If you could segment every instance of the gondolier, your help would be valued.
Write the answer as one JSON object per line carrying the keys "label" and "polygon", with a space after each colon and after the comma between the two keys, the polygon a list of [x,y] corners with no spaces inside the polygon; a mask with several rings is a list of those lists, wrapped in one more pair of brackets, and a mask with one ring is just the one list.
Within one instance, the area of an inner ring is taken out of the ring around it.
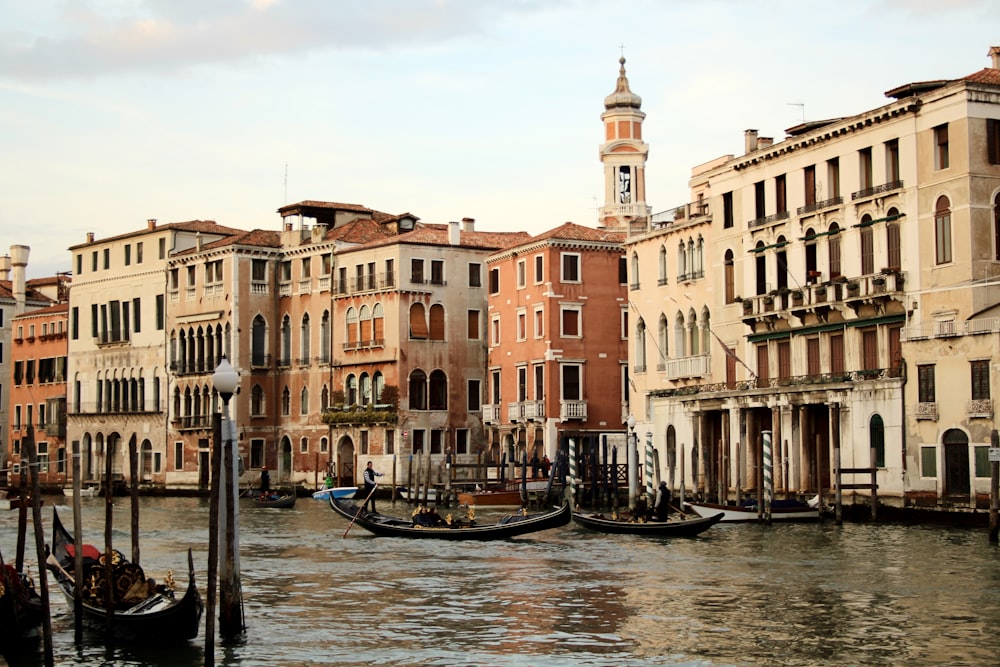
{"label": "gondolier", "polygon": [[364,507],[366,510],[370,507],[369,512],[376,513],[374,495],[374,490],[377,485],[376,478],[383,476],[383,473],[376,472],[371,461],[369,461],[363,474],[365,501]]}

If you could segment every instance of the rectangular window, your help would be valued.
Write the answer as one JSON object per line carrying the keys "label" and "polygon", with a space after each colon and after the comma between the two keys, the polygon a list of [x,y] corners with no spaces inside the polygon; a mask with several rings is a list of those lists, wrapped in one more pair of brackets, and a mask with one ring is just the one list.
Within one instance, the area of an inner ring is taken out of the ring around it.
{"label": "rectangular window", "polygon": [[482,409],[481,398],[481,381],[477,379],[469,379],[467,382],[467,410],[471,413],[477,412]]}
{"label": "rectangular window", "polygon": [[987,119],[987,159],[989,164],[995,165],[1000,164],[1000,119]]}
{"label": "rectangular window", "polygon": [[188,266],[186,272],[186,285],[189,289],[195,287],[196,283],[196,267],[192,266]]}
{"label": "rectangular window", "polygon": [[576,307],[561,307],[561,329],[560,333],[561,337],[578,337],[581,335],[580,330],[580,310]]}
{"label": "rectangular window", "polygon": [[561,282],[580,282],[581,278],[580,273],[580,255],[576,253],[561,253],[561,263],[562,269]]}
{"label": "rectangular window", "polygon": [[528,370],[526,365],[517,366],[517,402],[524,402],[527,400],[528,390]]}
{"label": "rectangular window", "polygon": [[92,271],[96,272],[98,269],[98,254],[96,250],[92,252]]}
{"label": "rectangular window", "polygon": [[562,383],[561,388],[562,396],[562,400],[573,401],[581,400],[582,394],[581,378],[582,370],[579,365],[571,364],[561,364]]}
{"label": "rectangular window", "polygon": [[252,439],[250,447],[250,469],[259,469],[265,464],[264,453],[264,449],[265,441],[262,439]]}
{"label": "rectangular window", "polygon": [[[302,258],[300,267],[301,269],[301,278],[306,279],[311,278],[312,257],[306,257]],[[219,261],[220,268],[221,270],[221,261]],[[219,278],[221,281],[221,274]]]}
{"label": "rectangular window", "polygon": [[77,276],[82,275],[83,271],[83,261],[82,254],[78,254],[75,256],[76,264],[76,272]]}
{"label": "rectangular window", "polygon": [[124,266],[131,266],[131,253],[132,247],[129,243],[124,246]]}
{"label": "rectangular window", "polygon": [[813,376],[818,375],[822,372],[820,364],[820,343],[819,338],[808,338],[806,342],[807,350],[807,374]]}
{"label": "rectangular window", "polygon": [[266,281],[266,271],[267,261],[260,259],[253,259],[251,265],[251,280],[257,282],[262,282]]}
{"label": "rectangular window", "polygon": [[73,340],[79,340],[79,306],[74,306],[71,310],[71,336]]}
{"label": "rectangular window", "polygon": [[723,220],[724,228],[732,228],[734,224],[733,193],[731,191],[723,194]]}
{"label": "rectangular window", "polygon": [[830,199],[836,198],[841,196],[840,191],[840,179],[839,158],[833,158],[827,161],[827,169],[828,191]]}
{"label": "rectangular window", "polygon": [[387,429],[385,432],[385,454],[395,454],[395,431],[392,429]]}
{"label": "rectangular window", "polygon": [[980,478],[991,478],[991,467],[988,455],[989,448],[985,446],[974,446],[974,459],[975,477]]}
{"label": "rectangular window", "polygon": [[544,311],[542,306],[536,306],[533,312],[534,330],[534,338],[542,338],[544,335]]}
{"label": "rectangular window", "polygon": [[166,239],[161,237],[158,241],[158,256],[162,261],[166,256]]}
{"label": "rectangular window", "polygon": [[758,381],[766,382],[769,378],[769,353],[767,343],[757,344],[756,350],[757,360],[757,373]]}
{"label": "rectangular window", "polygon": [[886,178],[886,183],[894,183],[900,181],[899,148],[899,141],[895,139],[885,142]]}
{"label": "rectangular window", "polygon": [[935,375],[935,365],[931,364],[917,365],[918,377],[918,402],[923,403],[932,403],[936,402]]}
{"label": "rectangular window", "polygon": [[456,454],[465,454],[469,453],[469,429],[456,429],[456,435],[455,450]]}
{"label": "rectangular window", "polygon": [[496,346],[500,344],[500,319],[498,315],[491,318],[491,333],[490,331],[491,338],[490,342],[492,346]]}
{"label": "rectangular window", "polygon": [[[627,260],[625,256],[621,256],[619,259],[618,266],[619,284],[624,285],[628,284],[628,277]],[[638,274],[634,283],[632,289],[638,289],[639,283]]]}
{"label": "rectangular window", "polygon": [[279,281],[285,283],[290,282],[292,278],[292,268],[290,259],[285,261],[282,261],[279,265]]}
{"label": "rectangular window", "polygon": [[143,264],[143,242],[136,242],[136,264]]}
{"label": "rectangular window", "polygon": [[862,357],[863,369],[868,370],[874,370],[879,368],[877,341],[877,331],[874,329],[868,329],[861,332],[862,346]]}
{"label": "rectangular window", "polygon": [[971,396],[972,400],[990,400],[990,360],[975,360],[970,362],[971,374]]}
{"label": "rectangular window", "polygon": [[921,477],[928,478],[937,478],[937,450],[936,446],[923,446],[921,449]]}
{"label": "rectangular window", "polygon": [[945,264],[952,262],[952,251],[950,209],[945,208],[935,212],[935,256],[936,264]]}
{"label": "rectangular window", "polygon": [[165,299],[163,294],[158,294],[156,297],[156,330],[163,330],[165,326]]}
{"label": "rectangular window", "polygon": [[490,372],[491,380],[490,384],[491,398],[491,404],[499,406],[501,402],[501,395],[502,397],[501,372],[498,370],[494,370]]}
{"label": "rectangular window", "polygon": [[183,470],[183,459],[184,445],[182,441],[178,441],[174,443],[174,459],[173,464],[174,470],[178,471]]}
{"label": "rectangular window", "polygon": [[435,285],[445,285],[446,282],[444,274],[445,270],[444,269],[445,265],[443,260],[431,260],[431,283]]}
{"label": "rectangular window", "polygon": [[755,195],[755,219],[763,219],[766,215],[765,181],[760,181],[755,183],[754,187]]}
{"label": "rectangular window", "polygon": [[949,145],[949,134],[948,123],[937,126],[933,130],[935,154],[935,169],[939,170],[948,168],[950,166]]}
{"label": "rectangular window", "polygon": [[411,259],[411,273],[410,282],[416,284],[422,284],[424,281],[424,261],[421,259]]}
{"label": "rectangular window", "polygon": [[103,251],[103,268],[107,271],[110,267],[110,248],[105,248]]}
{"label": "rectangular window", "polygon": [[469,278],[468,285],[471,287],[482,287],[481,278],[481,264],[477,263],[469,263],[468,267],[469,269]]}
{"label": "rectangular window", "polygon": [[526,327],[527,329],[526,312],[524,311],[517,312],[516,321],[517,319],[516,328],[517,341],[522,341],[526,340],[527,334]]}
{"label": "rectangular window", "polygon": [[519,289],[526,287],[526,260],[517,260],[516,269],[516,287]]}
{"label": "rectangular window", "polygon": [[469,310],[467,315],[468,321],[467,328],[468,340],[480,340],[480,311],[476,310]]}
{"label": "rectangular window", "polygon": [[841,374],[845,372],[844,339],[843,334],[831,334],[830,339],[830,347],[831,373],[837,374]]}
{"label": "rectangular window", "polygon": [[808,206],[816,203],[816,174],[815,165],[810,165],[804,168],[804,203]]}
{"label": "rectangular window", "polygon": [[499,268],[492,268],[489,272],[489,294],[499,294]]}
{"label": "rectangular window", "polygon": [[776,212],[781,213],[787,211],[786,188],[786,177],[784,173],[775,177],[775,188]]}
{"label": "rectangular window", "polygon": [[543,257],[542,255],[536,255],[534,259],[535,274],[534,279],[535,283],[539,283],[543,282],[544,278],[544,274],[543,270],[544,266]]}
{"label": "rectangular window", "polygon": [[859,190],[867,190],[873,187],[873,176],[872,153],[872,149],[870,147],[858,150],[859,160]]}
{"label": "rectangular window", "polygon": [[545,396],[544,385],[544,364],[535,364],[533,367],[533,394],[534,400],[539,401],[544,400]]}
{"label": "rectangular window", "polygon": [[790,378],[792,374],[791,367],[791,346],[789,341],[780,341],[777,343],[778,359],[778,377],[782,379]]}

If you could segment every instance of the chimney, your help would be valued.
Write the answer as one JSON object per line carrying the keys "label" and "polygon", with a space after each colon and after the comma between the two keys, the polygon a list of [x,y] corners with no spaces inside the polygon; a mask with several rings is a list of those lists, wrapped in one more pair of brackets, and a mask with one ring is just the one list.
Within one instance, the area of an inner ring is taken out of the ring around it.
{"label": "chimney", "polygon": [[11,266],[11,259],[9,255],[5,255],[2,257],[0,257],[0,279],[5,281],[10,279],[9,275]]}
{"label": "chimney", "polygon": [[988,54],[992,60],[992,69],[1000,69],[1000,46],[994,46],[989,49]]}
{"label": "chimney", "polygon": [[196,243],[196,251],[202,251],[203,245],[203,238],[200,231],[196,233],[195,239]]}
{"label": "chimney", "polygon": [[155,219],[147,219],[147,230],[151,231],[155,229],[157,224],[157,220]]}
{"label": "chimney", "polygon": [[94,241],[94,233],[92,232],[88,232],[86,236],[87,242],[88,243],[93,243]]}
{"label": "chimney", "polygon": [[325,223],[316,223],[311,230],[312,243],[318,243],[322,242],[326,235],[328,227]]}
{"label": "chimney", "polygon": [[26,268],[30,251],[30,247],[23,245],[13,245],[10,249],[11,262],[12,266],[12,275],[11,279],[13,296],[15,300],[15,315],[23,314],[25,310],[26,294]]}
{"label": "chimney", "polygon": [[475,231],[474,230],[475,219],[470,217],[466,217],[462,219],[463,227],[463,231],[470,233]]}
{"label": "chimney", "polygon": [[751,153],[757,150],[758,146],[758,130],[754,129],[745,130],[745,154]]}
{"label": "chimney", "polygon": [[460,223],[456,221],[451,221],[449,224],[449,230],[448,241],[450,245],[460,245]]}
{"label": "chimney", "polygon": [[757,149],[763,149],[768,148],[774,144],[773,137],[759,137],[757,144]]}

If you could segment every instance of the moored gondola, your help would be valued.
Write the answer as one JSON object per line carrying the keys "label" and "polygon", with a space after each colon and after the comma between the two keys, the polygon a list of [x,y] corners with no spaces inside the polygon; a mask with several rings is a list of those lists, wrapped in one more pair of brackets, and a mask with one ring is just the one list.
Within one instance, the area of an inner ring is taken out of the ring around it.
{"label": "moored gondola", "polygon": [[259,496],[254,496],[252,500],[255,507],[268,508],[293,508],[296,502],[296,494],[292,492],[281,495],[275,494],[267,497]]}
{"label": "moored gondola", "polygon": [[578,512],[573,512],[573,520],[579,525],[598,532],[663,537],[692,537],[700,534],[722,520],[723,514],[721,512],[708,517],[700,517],[692,519],[681,519],[665,521],[632,521],[607,517],[602,514],[586,514]]}
{"label": "moored gondola", "polygon": [[544,513],[530,514],[518,513],[506,515],[493,524],[479,524],[467,518],[448,521],[444,519],[441,525],[426,526],[416,525],[413,520],[396,518],[366,511],[355,504],[331,498],[330,505],[335,512],[346,519],[357,524],[377,536],[386,536],[454,540],[498,540],[563,526],[570,522],[571,509],[568,504]]}
{"label": "moored gondola", "polygon": [[38,639],[40,635],[40,626],[42,619],[42,607],[41,600],[29,578],[9,564],[2,564],[0,568],[0,654],[5,654],[9,651],[17,649],[20,644]]}
{"label": "moored gondola", "polygon": [[[118,552],[114,552],[114,559],[132,567],[117,567],[114,571],[116,575],[115,611],[113,620],[115,636],[123,640],[154,644],[181,642],[195,638],[198,634],[203,607],[203,602],[196,588],[193,555],[188,549],[188,581],[183,596],[178,599],[165,585],[155,586],[148,596],[131,603],[125,602],[129,590],[121,591],[128,583],[126,575],[136,582],[144,575],[138,566],[123,560]],[[83,585],[85,593],[82,608],[82,620],[89,626],[99,629],[107,628],[107,610],[103,605],[104,587],[100,582],[104,574],[103,554],[92,546],[84,545],[84,579],[96,586]],[[48,566],[72,609],[74,602],[74,538],[63,526],[54,507],[53,512],[53,536]]]}

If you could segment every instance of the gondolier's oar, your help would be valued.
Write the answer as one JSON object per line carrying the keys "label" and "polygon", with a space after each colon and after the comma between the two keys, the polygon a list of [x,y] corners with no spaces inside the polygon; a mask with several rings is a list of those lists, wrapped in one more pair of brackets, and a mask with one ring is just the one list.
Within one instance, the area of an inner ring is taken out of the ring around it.
{"label": "gondolier's oar", "polygon": [[367,505],[368,501],[374,493],[378,485],[377,486],[377,482],[373,487],[371,491],[366,498],[364,502],[357,512],[342,536],[342,538],[346,538],[347,534],[354,524],[361,513]]}
{"label": "gondolier's oar", "polygon": [[684,516],[688,516],[689,513],[685,512],[681,509],[677,507],[670,503],[669,507]]}

